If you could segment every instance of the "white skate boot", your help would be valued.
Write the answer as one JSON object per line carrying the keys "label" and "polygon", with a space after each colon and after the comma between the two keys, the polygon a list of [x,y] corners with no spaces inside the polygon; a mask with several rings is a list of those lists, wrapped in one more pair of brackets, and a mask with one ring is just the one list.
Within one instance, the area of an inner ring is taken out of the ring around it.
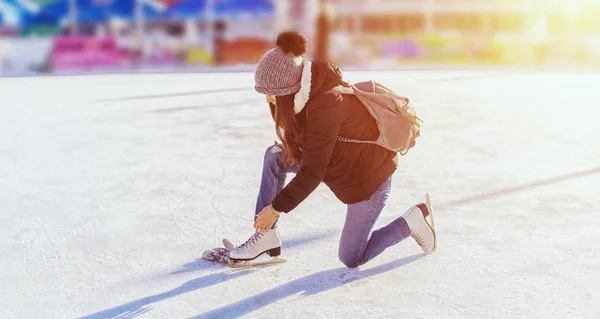
{"label": "white skate boot", "polygon": [[[435,252],[437,248],[437,241],[435,228],[429,195],[427,193],[426,198],[426,204],[421,204],[411,207],[402,217],[404,218],[408,225],[411,235],[419,245],[424,252],[427,253]],[[426,219],[427,214],[430,218],[430,224]]]}
{"label": "white skate boot", "polygon": [[[286,261],[279,258],[281,251],[281,239],[277,229],[272,229],[265,232],[257,232],[243,244],[237,247],[233,247],[230,251],[230,255],[229,256],[231,260],[230,267],[242,267],[262,265],[282,262]],[[251,262],[262,254],[265,253],[274,258],[265,262]]]}

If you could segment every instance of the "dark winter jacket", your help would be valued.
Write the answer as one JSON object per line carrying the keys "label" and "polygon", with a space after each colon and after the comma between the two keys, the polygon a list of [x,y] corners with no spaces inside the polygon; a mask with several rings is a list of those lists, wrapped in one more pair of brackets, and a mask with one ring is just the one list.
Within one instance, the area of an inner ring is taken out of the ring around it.
{"label": "dark winter jacket", "polygon": [[302,87],[296,95],[295,108],[297,119],[304,130],[304,138],[301,169],[289,183],[275,198],[272,204],[277,211],[290,212],[323,182],[329,187],[339,200],[347,204],[356,203],[367,199],[390,177],[397,167],[397,153],[385,149],[377,145],[349,143],[337,141],[335,137],[340,136],[365,140],[375,140],[379,135],[376,123],[362,104],[353,96],[342,95],[335,93],[324,93],[339,85],[348,85],[342,81],[340,69],[332,65],[316,61],[312,63],[306,61],[302,79]]}

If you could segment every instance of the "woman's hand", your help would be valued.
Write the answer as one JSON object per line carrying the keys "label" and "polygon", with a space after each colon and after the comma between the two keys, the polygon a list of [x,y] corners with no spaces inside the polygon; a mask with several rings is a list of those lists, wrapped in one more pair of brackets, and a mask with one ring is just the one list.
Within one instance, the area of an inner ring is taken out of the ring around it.
{"label": "woman's hand", "polygon": [[273,209],[272,204],[266,207],[258,214],[254,224],[254,226],[257,232],[264,232],[271,229],[274,223],[276,222],[280,215],[280,213]]}

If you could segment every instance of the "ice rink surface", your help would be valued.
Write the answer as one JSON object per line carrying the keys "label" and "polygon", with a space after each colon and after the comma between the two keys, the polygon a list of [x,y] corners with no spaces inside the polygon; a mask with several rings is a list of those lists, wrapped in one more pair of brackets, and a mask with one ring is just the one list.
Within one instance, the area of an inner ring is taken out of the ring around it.
{"label": "ice rink surface", "polygon": [[600,310],[600,75],[591,73],[492,71],[430,71],[346,72],[346,81],[376,80],[412,98],[419,116],[425,121],[417,146],[402,158],[394,179],[391,197],[378,225],[391,221],[431,192],[438,230],[439,250],[425,257],[410,237],[357,270],[345,269],[336,256],[345,208],[324,185],[279,223],[287,263],[266,268],[235,270],[199,259],[203,250],[219,246],[224,236],[239,244],[253,234],[252,219],[264,151],[275,139],[273,124],[263,97],[253,91],[252,73],[106,75],[0,79],[0,318],[425,318],[599,318]]}

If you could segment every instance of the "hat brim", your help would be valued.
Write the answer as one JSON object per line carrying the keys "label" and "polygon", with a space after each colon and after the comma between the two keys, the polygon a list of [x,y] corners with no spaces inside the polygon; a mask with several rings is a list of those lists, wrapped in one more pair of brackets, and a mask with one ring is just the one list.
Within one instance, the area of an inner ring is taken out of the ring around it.
{"label": "hat brim", "polygon": [[295,94],[300,90],[301,84],[300,82],[295,85],[291,87],[285,88],[268,88],[255,86],[255,90],[259,93],[267,95],[276,96],[283,96]]}

